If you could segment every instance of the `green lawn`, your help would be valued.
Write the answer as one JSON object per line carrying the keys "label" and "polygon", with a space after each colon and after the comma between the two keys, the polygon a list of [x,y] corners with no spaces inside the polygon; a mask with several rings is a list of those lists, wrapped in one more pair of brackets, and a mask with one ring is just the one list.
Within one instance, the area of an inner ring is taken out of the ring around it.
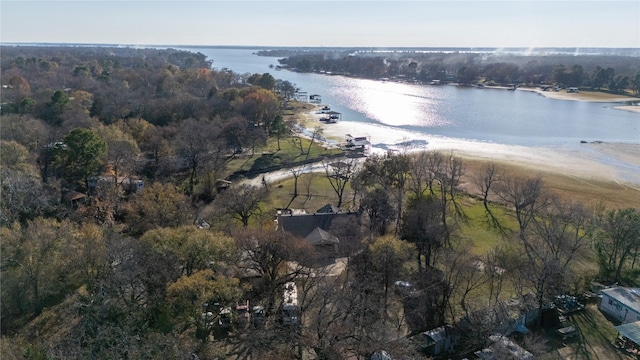
{"label": "green lawn", "polygon": [[[476,255],[480,256],[485,254],[492,248],[504,240],[498,228],[497,228],[492,223],[482,203],[482,201],[468,196],[462,196],[461,199],[466,220],[460,223],[458,236],[472,244],[472,252]],[[501,226],[507,229],[513,229],[517,227],[515,220],[502,208],[491,204],[489,207]]]}
{"label": "green lawn", "polygon": [[[274,183],[270,186],[271,192],[270,197],[265,205],[265,209],[285,208],[290,203],[289,208],[300,209],[305,209],[309,214],[328,203],[337,205],[337,195],[326,178],[324,173],[319,172],[308,174],[302,174],[298,180],[298,196],[292,201],[294,189],[294,181],[293,177],[288,178]],[[343,210],[348,210],[351,205],[352,193],[348,184],[342,204]]]}
{"label": "green lawn", "polygon": [[[266,144],[261,147],[256,147],[255,151],[252,155],[250,149],[244,154],[239,155],[227,163],[225,174],[227,176],[237,171],[248,171],[252,169],[254,162],[263,156],[269,156],[273,158],[274,164],[284,164],[318,158],[322,156],[337,154],[341,152],[339,149],[327,149],[319,145],[315,140],[310,149],[309,148],[310,140],[304,138],[290,137],[280,138],[280,150],[278,150],[277,138],[269,138]],[[301,141],[301,146],[303,151],[301,151],[298,141]],[[309,155],[305,153],[309,150]],[[294,142],[293,139],[299,139]]]}

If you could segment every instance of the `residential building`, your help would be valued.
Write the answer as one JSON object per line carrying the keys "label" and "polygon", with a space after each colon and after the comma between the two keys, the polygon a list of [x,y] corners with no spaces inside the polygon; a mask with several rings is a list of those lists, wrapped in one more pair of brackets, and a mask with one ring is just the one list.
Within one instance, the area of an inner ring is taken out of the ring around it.
{"label": "residential building", "polygon": [[278,211],[276,219],[278,229],[286,231],[305,240],[316,247],[319,251],[327,256],[337,256],[339,252],[339,247],[342,243],[342,240],[330,233],[332,223],[337,219],[354,217],[358,214],[350,212],[345,212],[328,203],[311,215],[304,212],[288,211]]}
{"label": "residential building", "polygon": [[446,353],[453,353],[455,346],[459,344],[460,336],[458,332],[450,325],[447,325],[426,331],[412,337],[411,340],[421,352],[430,355],[438,355]]}
{"label": "residential building", "polygon": [[639,321],[640,319],[640,288],[632,288],[616,286],[603,289],[600,292],[600,297],[598,307],[602,312],[623,324]]}

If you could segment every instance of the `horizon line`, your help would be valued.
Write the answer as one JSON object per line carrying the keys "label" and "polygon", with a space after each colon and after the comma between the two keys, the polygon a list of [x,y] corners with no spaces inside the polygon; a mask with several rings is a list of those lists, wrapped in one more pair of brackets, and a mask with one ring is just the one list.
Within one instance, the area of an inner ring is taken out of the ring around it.
{"label": "horizon line", "polygon": [[540,46],[536,47],[526,46],[334,46],[292,45],[219,45],[210,44],[206,45],[202,44],[145,44],[123,43],[94,43],[72,42],[0,42],[0,46],[7,45],[64,45],[87,46],[102,46],[125,47],[157,47],[220,48],[248,48],[255,49],[260,48],[277,49],[281,48],[288,49],[297,49],[301,48],[312,49],[469,49],[486,50],[509,49],[528,50],[543,49],[610,49],[633,50],[640,50],[640,47],[620,47],[586,46]]}

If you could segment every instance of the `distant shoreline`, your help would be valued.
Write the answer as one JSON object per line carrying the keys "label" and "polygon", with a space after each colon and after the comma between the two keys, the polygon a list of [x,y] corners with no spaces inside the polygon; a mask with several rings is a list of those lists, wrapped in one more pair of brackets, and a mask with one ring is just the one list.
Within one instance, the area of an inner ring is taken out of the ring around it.
{"label": "distant shoreline", "polygon": [[357,46],[288,46],[266,45],[244,45],[200,44],[151,44],[117,43],[78,43],[56,42],[3,42],[1,46],[38,46],[99,47],[166,48],[213,48],[259,50],[300,50],[345,51],[353,50],[358,51],[395,52],[400,51],[417,52],[451,52],[474,53],[498,53],[535,55],[536,54],[601,55],[609,55],[640,56],[640,50],[636,48],[623,47],[619,48],[597,47],[541,47],[537,48],[525,47],[427,47],[423,46],[385,47]]}

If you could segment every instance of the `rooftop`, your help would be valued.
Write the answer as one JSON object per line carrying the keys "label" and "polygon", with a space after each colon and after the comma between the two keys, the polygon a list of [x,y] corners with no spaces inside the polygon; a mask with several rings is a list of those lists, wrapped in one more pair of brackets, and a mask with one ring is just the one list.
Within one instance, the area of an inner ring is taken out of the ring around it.
{"label": "rooftop", "polygon": [[313,214],[302,214],[298,215],[294,214],[279,214],[277,218],[278,226],[298,237],[305,238],[311,234],[316,228],[320,228],[326,232],[330,231],[332,222],[338,218],[355,216],[355,213],[343,212],[339,209],[331,205],[326,205]]}
{"label": "rooftop", "polygon": [[629,339],[635,343],[640,345],[640,321],[636,321],[638,322],[629,323],[614,327],[619,333]]}
{"label": "rooftop", "polygon": [[620,302],[626,306],[640,313],[640,288],[630,288],[617,286],[601,290],[601,293],[606,295]]}

